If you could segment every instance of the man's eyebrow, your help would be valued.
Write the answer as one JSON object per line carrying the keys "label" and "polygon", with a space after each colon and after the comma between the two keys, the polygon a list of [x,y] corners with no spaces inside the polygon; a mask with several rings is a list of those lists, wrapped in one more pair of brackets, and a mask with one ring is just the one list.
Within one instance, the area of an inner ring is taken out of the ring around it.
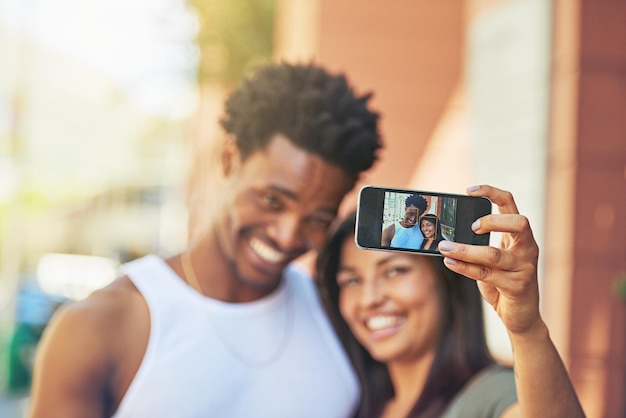
{"label": "man's eyebrow", "polygon": [[[291,190],[286,188],[279,185],[269,185],[268,187],[269,189],[278,193],[296,202],[300,201],[298,194]],[[334,217],[338,214],[336,208],[326,207],[319,207],[319,211],[327,213]]]}
{"label": "man's eyebrow", "polygon": [[274,191],[287,197],[292,200],[296,201],[300,200],[297,194],[291,190],[278,185],[269,185],[268,187],[269,189]]}

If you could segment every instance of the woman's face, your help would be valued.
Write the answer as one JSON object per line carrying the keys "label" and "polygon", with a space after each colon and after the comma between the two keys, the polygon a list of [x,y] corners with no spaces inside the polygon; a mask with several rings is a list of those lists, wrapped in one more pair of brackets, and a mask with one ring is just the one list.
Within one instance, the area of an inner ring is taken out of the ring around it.
{"label": "woman's face", "polygon": [[434,238],[435,234],[435,225],[428,220],[423,219],[422,221],[421,219],[420,227],[423,234],[425,238]]}
{"label": "woman's face", "polygon": [[352,238],[344,241],[337,282],[340,288],[339,304],[340,312],[359,342],[369,351],[373,358],[385,363],[414,361],[425,355],[432,355],[436,349],[440,311],[435,268],[427,256],[395,252],[360,250],[355,245]]}

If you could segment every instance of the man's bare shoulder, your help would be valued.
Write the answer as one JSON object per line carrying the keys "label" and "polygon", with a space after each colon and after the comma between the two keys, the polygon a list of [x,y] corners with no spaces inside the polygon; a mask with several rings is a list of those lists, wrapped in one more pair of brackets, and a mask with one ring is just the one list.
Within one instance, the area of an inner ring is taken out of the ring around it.
{"label": "man's bare shoulder", "polygon": [[56,312],[46,330],[45,334],[52,334],[51,338],[54,340],[63,341],[66,346],[70,340],[78,343],[82,341],[86,344],[101,347],[103,355],[110,351],[117,342],[117,338],[123,334],[125,328],[132,327],[134,322],[140,319],[147,309],[142,296],[132,283],[126,276],[117,279],[106,287],[96,291],[83,300],[67,303]]}
{"label": "man's bare shoulder", "polygon": [[381,244],[385,246],[389,246],[390,242],[393,237],[395,233],[395,223],[392,223],[392,224],[388,226],[383,230]]}
{"label": "man's bare shoulder", "polygon": [[77,325],[81,323],[96,326],[103,326],[110,322],[115,322],[144,303],[141,295],[137,289],[128,278],[124,276],[117,279],[107,286],[92,293],[85,299],[67,304],[61,308],[57,316],[64,321],[70,321]]}
{"label": "man's bare shoulder", "polygon": [[[33,417],[56,416],[74,417],[101,416],[101,411],[107,410],[111,401],[116,405],[127,385],[126,381],[130,379],[138,367],[149,330],[149,321],[146,307],[140,294],[127,277],[122,277],[100,290],[94,292],[83,300],[67,303],[56,312],[46,329],[37,350],[33,379],[32,398]],[[124,387],[121,383],[120,370],[125,370],[130,377],[124,376]],[[134,344],[135,350],[129,350],[129,344]]]}

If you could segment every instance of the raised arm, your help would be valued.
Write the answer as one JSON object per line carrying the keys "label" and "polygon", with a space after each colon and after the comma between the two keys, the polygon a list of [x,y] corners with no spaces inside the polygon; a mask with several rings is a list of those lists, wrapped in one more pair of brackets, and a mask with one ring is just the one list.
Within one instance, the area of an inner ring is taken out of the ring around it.
{"label": "raised arm", "polygon": [[502,417],[521,417],[570,418],[585,417],[582,409],[563,363],[549,335],[549,331],[540,314],[537,274],[538,249],[527,218],[519,214],[512,195],[508,192],[484,185],[467,189],[469,194],[475,196],[485,196],[498,206],[499,213],[483,217],[472,226],[476,233],[502,232],[500,248],[465,245],[443,241],[438,245],[447,266],[454,271],[476,280],[483,297],[495,310],[507,329],[512,345],[518,403],[507,411]]}

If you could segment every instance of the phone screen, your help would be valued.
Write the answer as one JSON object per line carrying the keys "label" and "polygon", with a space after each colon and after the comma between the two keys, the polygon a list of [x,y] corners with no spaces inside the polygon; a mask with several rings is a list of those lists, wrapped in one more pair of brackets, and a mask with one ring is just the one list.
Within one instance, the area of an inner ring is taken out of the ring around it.
{"label": "phone screen", "polygon": [[492,204],[489,199],[482,197],[414,190],[365,186],[359,191],[355,240],[357,245],[364,249],[371,249],[412,252],[434,255],[440,255],[437,247],[440,240],[445,240],[475,245],[489,245],[490,234],[475,234],[471,229],[471,225],[475,220],[492,212]]}

